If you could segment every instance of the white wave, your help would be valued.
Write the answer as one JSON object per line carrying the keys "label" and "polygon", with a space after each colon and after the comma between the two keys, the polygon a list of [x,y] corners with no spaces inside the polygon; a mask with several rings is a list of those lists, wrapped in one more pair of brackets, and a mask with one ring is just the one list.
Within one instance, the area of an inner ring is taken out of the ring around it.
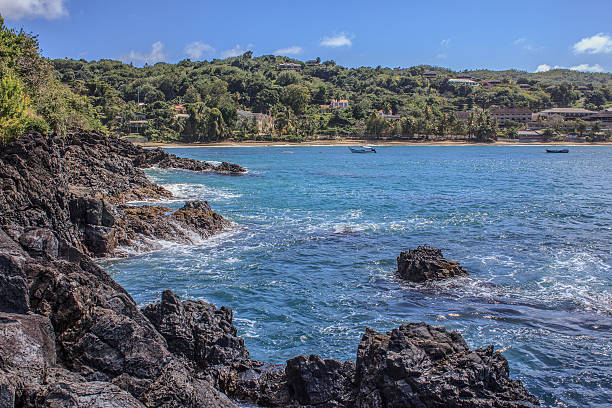
{"label": "white wave", "polygon": [[208,249],[217,247],[241,231],[241,227],[236,224],[232,223],[228,228],[216,234],[207,236],[202,236],[193,230],[177,225],[188,241],[172,241],[139,235],[136,239],[131,241],[133,246],[119,246],[115,251],[115,256],[119,258],[133,257],[160,251],[167,251],[176,254],[192,254],[194,250]]}
{"label": "white wave", "polygon": [[165,188],[172,192],[176,199],[196,199],[212,201],[219,200],[229,200],[241,197],[242,194],[232,192],[226,189],[212,188],[202,184],[184,183],[173,183],[164,185]]}
{"label": "white wave", "polygon": [[256,322],[250,319],[234,317],[234,322],[237,322],[240,327],[239,336],[249,338],[258,338],[259,336],[256,329]]}

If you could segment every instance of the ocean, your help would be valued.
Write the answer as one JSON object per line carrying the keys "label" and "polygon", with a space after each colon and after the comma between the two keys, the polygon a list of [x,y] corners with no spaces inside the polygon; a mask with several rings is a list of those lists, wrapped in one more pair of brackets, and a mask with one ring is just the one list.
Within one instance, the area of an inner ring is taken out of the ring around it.
{"label": "ocean", "polygon": [[[612,404],[612,147],[572,146],[569,154],[546,154],[543,146],[380,146],[375,154],[352,154],[343,146],[285,146],[270,147],[166,149],[173,154],[197,159],[238,163],[249,170],[243,177],[149,169],[146,175],[174,193],[176,198],[160,203],[177,209],[188,199],[208,200],[212,208],[235,223],[229,231],[189,247],[164,242],[160,251],[101,261],[102,266],[142,305],[159,300],[161,291],[169,288],[182,297],[200,299],[235,310],[234,324],[255,359],[278,363],[301,353],[354,361],[360,338],[367,326],[383,332],[408,322],[421,321],[459,331],[473,349],[492,344],[509,360],[511,378],[517,378],[548,407],[604,407]],[[410,285],[394,275],[398,253],[424,244],[439,247],[447,258],[460,262],[470,273],[470,277],[424,285]]]}

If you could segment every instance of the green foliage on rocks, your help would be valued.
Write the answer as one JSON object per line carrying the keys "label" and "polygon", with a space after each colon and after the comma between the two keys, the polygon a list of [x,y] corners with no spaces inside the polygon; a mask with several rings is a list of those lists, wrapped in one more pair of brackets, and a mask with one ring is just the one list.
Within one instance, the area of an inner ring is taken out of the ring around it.
{"label": "green foliage on rocks", "polygon": [[0,18],[0,138],[3,143],[30,130],[34,130],[45,133],[52,130],[60,134],[76,130],[104,130],[93,107],[88,101],[86,96],[78,95],[56,77],[56,73],[51,63],[41,56],[37,37],[31,34],[10,29],[5,25],[2,16]]}

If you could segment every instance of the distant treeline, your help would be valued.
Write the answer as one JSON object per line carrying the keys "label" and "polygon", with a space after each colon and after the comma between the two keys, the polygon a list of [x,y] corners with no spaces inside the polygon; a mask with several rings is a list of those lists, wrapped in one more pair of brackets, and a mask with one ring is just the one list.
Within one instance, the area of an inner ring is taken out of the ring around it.
{"label": "distant treeline", "polygon": [[[86,96],[97,110],[103,123],[113,132],[128,132],[127,122],[136,119],[141,112],[149,122],[144,133],[152,140],[212,141],[231,137],[238,138],[253,137],[258,131],[247,121],[238,120],[237,109],[269,114],[276,120],[272,138],[303,139],[315,135],[352,135],[419,137],[423,135],[464,135],[478,139],[494,137],[496,127],[487,112],[492,107],[524,107],[535,111],[553,107],[581,107],[600,109],[612,103],[612,75],[559,70],[533,74],[517,71],[483,71],[457,72],[429,66],[419,66],[402,69],[360,67],[348,70],[331,61],[305,63],[291,58],[269,55],[253,58],[250,51],[241,56],[220,60],[196,62],[187,60],[174,64],[161,63],[141,68],[111,60],[91,61],[65,59],[52,61],[62,81],[79,94]],[[502,82],[491,87],[451,84],[447,79],[468,75],[480,80],[496,79]],[[347,109],[327,109],[320,106],[329,104],[332,99],[350,101]],[[466,123],[456,120],[455,111],[475,111],[474,120]],[[190,117],[176,117],[170,106],[183,103]],[[399,115],[401,119],[392,120],[379,115],[378,111]],[[297,70],[284,70],[287,63],[300,64]],[[425,79],[422,74],[433,71],[437,78]],[[521,89],[520,84],[530,84],[529,89]]]}

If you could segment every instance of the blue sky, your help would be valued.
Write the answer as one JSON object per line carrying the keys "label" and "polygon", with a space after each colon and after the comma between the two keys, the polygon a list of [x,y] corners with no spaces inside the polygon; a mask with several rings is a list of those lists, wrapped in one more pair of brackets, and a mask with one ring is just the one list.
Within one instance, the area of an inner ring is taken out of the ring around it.
{"label": "blue sky", "polygon": [[589,71],[612,72],[612,1],[469,1],[318,1],[169,1],[151,0],[0,0],[0,10],[8,26],[38,33],[44,54],[52,58],[116,59],[140,65],[159,61],[176,62],[186,58],[196,60],[227,57],[251,50],[257,55],[277,53],[304,60],[312,58],[332,59],[344,66],[408,66],[428,64],[458,69],[519,69],[533,72],[558,67]]}

